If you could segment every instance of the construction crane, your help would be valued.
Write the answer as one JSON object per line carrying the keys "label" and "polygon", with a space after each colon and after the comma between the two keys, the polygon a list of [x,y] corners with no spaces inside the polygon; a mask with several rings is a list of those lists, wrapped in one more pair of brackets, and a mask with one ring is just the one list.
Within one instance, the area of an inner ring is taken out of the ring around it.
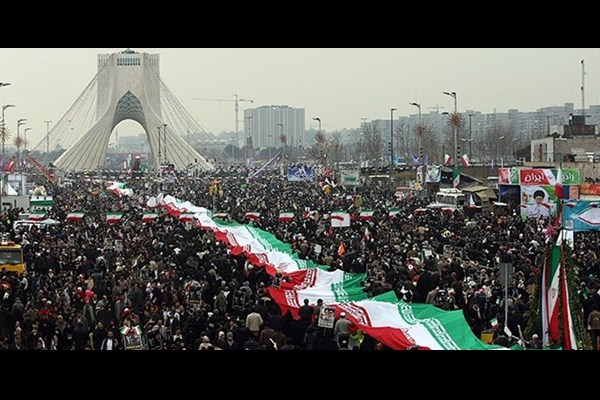
{"label": "construction crane", "polygon": [[194,98],[191,100],[202,101],[216,101],[220,102],[225,101],[231,101],[235,102],[235,128],[236,138],[239,143],[239,138],[237,137],[239,134],[239,103],[242,102],[246,102],[253,103],[254,101],[253,100],[240,98],[236,93],[235,95],[232,95],[236,98],[234,99],[221,99],[199,98]]}
{"label": "construction crane", "polygon": [[443,105],[441,108],[437,103],[435,107],[427,107],[427,109],[435,109],[438,114],[440,109],[444,109]]}

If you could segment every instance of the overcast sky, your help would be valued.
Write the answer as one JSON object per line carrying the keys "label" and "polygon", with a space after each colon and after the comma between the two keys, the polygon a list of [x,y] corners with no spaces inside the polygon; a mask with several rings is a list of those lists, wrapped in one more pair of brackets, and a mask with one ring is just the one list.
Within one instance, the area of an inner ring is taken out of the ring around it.
{"label": "overcast sky", "polygon": [[[132,48],[136,51],[161,54],[161,78],[199,121],[211,132],[233,131],[235,126],[234,103],[228,102],[192,101],[193,98],[233,98],[234,93],[255,103],[240,103],[241,109],[264,105],[287,105],[306,109],[306,124],[308,129],[313,117],[321,117],[324,131],[358,127],[362,118],[389,119],[390,107],[396,107],[395,117],[415,113],[417,109],[407,103],[415,101],[422,103],[423,113],[438,105],[448,110],[453,108],[452,98],[442,95],[442,91],[457,91],[459,112],[469,109],[491,112],[516,108],[522,111],[532,111],[541,107],[573,102],[576,109],[581,107],[581,59],[586,63],[586,105],[600,104],[600,49],[449,49],[417,48],[409,49],[381,48],[331,49],[293,48],[226,49]],[[97,66],[96,54],[119,52],[125,48],[48,49],[22,48],[2,48],[0,52],[0,82],[10,82],[11,86],[0,88],[0,104],[13,104],[17,107],[6,110],[6,120],[11,131],[16,132],[16,118],[28,118],[30,145],[36,145],[46,133],[45,120],[58,121],[95,75]],[[123,122],[116,127],[120,135],[139,133],[143,130],[137,123]]]}

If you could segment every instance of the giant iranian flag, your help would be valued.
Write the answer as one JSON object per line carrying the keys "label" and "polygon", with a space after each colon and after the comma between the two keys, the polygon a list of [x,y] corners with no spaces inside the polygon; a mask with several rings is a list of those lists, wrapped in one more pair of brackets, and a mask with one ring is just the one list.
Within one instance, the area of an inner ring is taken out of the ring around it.
{"label": "giant iranian flag", "polygon": [[281,289],[296,290],[300,290],[309,288],[329,285],[349,280],[357,276],[357,275],[345,272],[343,270],[327,271],[315,268],[292,272],[285,275],[280,286]]}
{"label": "giant iranian flag", "polygon": [[181,200],[169,195],[164,196],[160,195],[157,198],[157,205],[160,207],[165,208],[170,215],[177,218],[183,213],[191,213],[195,214],[198,213],[202,214],[208,213],[208,209],[201,207],[196,206],[192,203],[188,201]]}
{"label": "giant iranian flag", "polygon": [[216,239],[224,243],[230,248],[233,255],[244,254],[253,265],[265,267],[267,272],[273,276],[279,273],[286,273],[313,268],[329,269],[328,267],[317,264],[310,260],[300,260],[298,254],[294,252],[289,244],[281,242],[273,234],[251,226],[234,222],[230,223],[212,218],[206,213],[198,213],[193,216],[198,220],[202,228],[213,231]]}
{"label": "giant iranian flag", "polygon": [[310,305],[317,305],[317,300],[322,299],[325,304],[333,305],[345,302],[362,300],[367,298],[367,294],[364,290],[364,282],[366,279],[366,274],[358,274],[349,279],[327,285],[311,287],[306,289],[296,290],[285,289],[272,287],[268,289],[269,294],[279,306],[283,316],[289,311],[296,320],[300,318],[298,312],[300,307],[304,304],[304,300],[308,299]]}
{"label": "giant iranian flag", "polygon": [[193,213],[189,213],[185,212],[187,213],[181,213],[178,218],[180,221],[185,222],[190,222],[193,220],[194,216],[194,214]]}
{"label": "giant iranian flag", "polygon": [[416,347],[420,349],[443,350],[471,350],[504,349],[500,346],[487,345],[474,335],[464,317],[462,310],[446,311],[429,304],[406,303],[397,299],[395,293],[391,291],[367,300],[339,303],[335,305],[337,316],[342,311],[346,313],[346,318],[353,322],[356,328],[362,330],[369,335],[395,350],[403,350]]}

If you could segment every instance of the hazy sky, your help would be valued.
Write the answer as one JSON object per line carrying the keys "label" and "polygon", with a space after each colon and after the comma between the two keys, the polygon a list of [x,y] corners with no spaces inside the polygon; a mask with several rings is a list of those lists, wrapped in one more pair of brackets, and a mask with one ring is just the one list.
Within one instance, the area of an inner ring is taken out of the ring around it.
{"label": "hazy sky", "polygon": [[[581,108],[581,58],[586,62],[586,105],[600,104],[600,49],[473,49],[396,48],[316,49],[310,48],[274,49],[132,48],[136,51],[161,54],[161,77],[195,117],[211,132],[233,131],[235,126],[234,102],[192,101],[193,98],[233,98],[233,93],[254,100],[254,104],[240,103],[241,109],[264,105],[286,105],[305,108],[307,129],[312,122],[312,117],[321,117],[324,131],[358,127],[362,118],[387,119],[390,115],[390,107],[396,107],[395,117],[416,113],[416,108],[407,103],[415,101],[421,103],[424,113],[437,104],[449,111],[453,108],[452,98],[443,95],[441,91],[457,91],[459,110],[472,109],[484,112],[504,112],[512,107],[529,112],[541,107],[573,102],[576,108]],[[42,139],[46,131],[44,120],[58,121],[95,75],[97,66],[96,54],[121,52],[124,48],[51,49],[19,48],[0,48],[0,82],[10,82],[11,86],[0,88],[0,104],[13,104],[17,107],[6,110],[6,120],[11,131],[16,132],[16,118],[28,118],[30,147]],[[116,127],[120,134],[125,135],[143,131],[137,123],[123,122]]]}

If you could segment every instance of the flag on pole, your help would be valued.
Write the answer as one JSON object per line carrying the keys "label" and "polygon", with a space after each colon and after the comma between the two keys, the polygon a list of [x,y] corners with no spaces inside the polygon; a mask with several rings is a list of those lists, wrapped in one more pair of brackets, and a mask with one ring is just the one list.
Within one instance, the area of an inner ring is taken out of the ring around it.
{"label": "flag on pole", "polygon": [[559,283],[561,252],[560,246],[556,245],[552,245],[550,252],[550,257],[546,257],[543,270],[542,301],[542,328],[544,339],[544,346],[548,346],[550,338],[555,344],[559,342],[559,309],[560,305],[558,301],[560,288]]}
{"label": "flag on pole", "polygon": [[458,168],[456,167],[452,170],[453,188],[460,189],[461,184],[460,183],[460,172]]}
{"label": "flag on pole", "polygon": [[115,224],[121,221],[122,217],[123,217],[123,213],[117,212],[108,212],[106,216],[106,222],[109,224]]}
{"label": "flag on pole", "polygon": [[464,154],[461,158],[461,160],[463,167],[468,168],[470,165],[470,160],[468,158],[467,154]]}
{"label": "flag on pole", "polygon": [[294,212],[288,211],[284,211],[279,213],[279,222],[289,222],[293,221],[294,217]]}
{"label": "flag on pole", "polygon": [[364,210],[360,212],[359,217],[362,220],[370,220],[373,218],[374,210]]}
{"label": "flag on pole", "polygon": [[349,227],[350,225],[350,214],[346,212],[340,211],[335,211],[331,213],[331,227]]}
{"label": "flag on pole", "polygon": [[312,217],[318,212],[315,210],[310,210],[308,207],[303,213],[302,217],[303,219],[307,219]]}
{"label": "flag on pole", "polygon": [[32,221],[40,221],[44,219],[46,215],[46,212],[44,211],[37,210],[35,211],[31,211],[29,215],[28,219]]}
{"label": "flag on pole", "polygon": [[400,209],[398,208],[393,208],[389,210],[389,214],[388,214],[390,218],[394,218],[398,213],[399,215]]}
{"label": "flag on pole", "polygon": [[144,213],[142,217],[142,222],[152,222],[156,220],[158,216],[158,214],[156,213]]}
{"label": "flag on pole", "polygon": [[228,213],[215,213],[214,215],[213,213],[213,218],[217,218],[222,220],[226,220],[228,217]]}
{"label": "flag on pole", "polygon": [[554,190],[555,194],[557,198],[558,207],[557,214],[556,218],[553,225],[558,226],[562,221],[562,212],[563,214],[562,205],[564,197],[563,184],[563,179],[562,162],[561,162],[558,169],[556,179],[556,184]]}
{"label": "flag on pole", "polygon": [[76,211],[78,212],[71,212],[67,214],[66,219],[68,221],[78,221],[82,220],[84,216],[84,212]]}
{"label": "flag on pole", "polygon": [[554,189],[556,197],[559,199],[563,199],[564,198],[563,187],[563,176],[562,165],[559,165],[559,167],[557,173],[555,189]]}
{"label": "flag on pole", "polygon": [[244,215],[244,219],[250,219],[254,221],[258,220],[260,217],[260,213],[258,212],[248,212]]}
{"label": "flag on pole", "polygon": [[499,325],[497,318],[493,318],[494,319],[490,320],[491,326],[493,329],[496,329]]}
{"label": "flag on pole", "polygon": [[444,156],[444,165],[448,166],[452,164],[453,161],[452,156],[446,153]]}

